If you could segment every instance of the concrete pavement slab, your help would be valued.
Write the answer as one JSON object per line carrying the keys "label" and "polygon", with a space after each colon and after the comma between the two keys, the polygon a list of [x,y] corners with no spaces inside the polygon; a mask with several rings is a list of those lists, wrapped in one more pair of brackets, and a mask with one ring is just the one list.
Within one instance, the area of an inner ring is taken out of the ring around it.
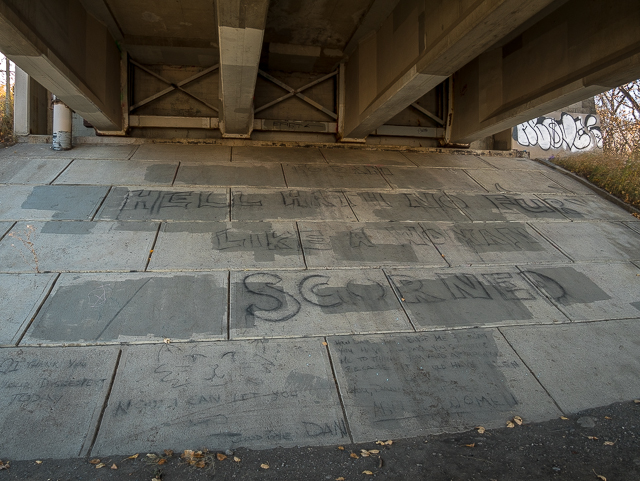
{"label": "concrete pavement slab", "polygon": [[0,221],[0,239],[2,239],[6,233],[8,233],[13,226],[15,222],[4,222]]}
{"label": "concrete pavement slab", "polygon": [[591,189],[586,185],[576,180],[559,170],[548,169],[542,172],[542,174],[559,184],[571,192],[578,195],[596,195],[595,191]]}
{"label": "concrete pavement slab", "polygon": [[236,272],[231,275],[231,298],[232,314],[230,320],[230,338],[299,337],[357,333],[369,333],[397,331],[413,331],[383,272],[379,270],[358,271],[354,270],[307,270],[298,272],[286,271],[256,272],[252,273]]}
{"label": "concrete pavement slab", "polygon": [[[434,190],[445,190],[449,192],[476,192],[483,193],[487,191],[473,179],[465,171],[460,169],[440,168],[429,169],[425,168],[414,169],[398,167],[390,167],[384,172],[385,177],[394,188],[401,189]],[[492,173],[495,171],[489,170],[487,171]]]}
{"label": "concrete pavement slab", "polygon": [[0,346],[15,345],[47,295],[56,276],[55,274],[20,274],[14,275],[0,274]]}
{"label": "concrete pavement slab", "polygon": [[0,184],[47,184],[53,181],[70,163],[71,159],[53,159],[41,158],[31,159],[10,157],[5,159],[0,160]]}
{"label": "concrete pavement slab", "polygon": [[39,344],[50,345],[67,343],[150,342],[162,342],[166,337],[175,340],[212,340],[226,338],[227,324],[227,274],[218,272],[205,274],[156,274],[138,273],[116,274],[62,274],[21,343],[25,345]]}
{"label": "concrete pavement slab", "polygon": [[326,161],[320,150],[316,148],[276,147],[263,147],[245,146],[243,147],[233,147],[232,156],[232,162],[251,162],[255,163],[259,162],[294,163],[317,163],[326,164]]}
{"label": "concrete pavement slab", "polygon": [[32,144],[28,143],[19,143],[12,146],[0,147],[0,159],[4,159],[13,157],[30,158],[39,158],[43,157],[54,156],[59,151],[54,151],[49,143]]}
{"label": "concrete pavement slab", "polygon": [[9,348],[0,350],[0,427],[2,431],[0,438],[0,450],[4,458],[15,460],[80,457],[87,455],[103,408],[118,357],[118,351],[112,348],[95,348],[80,348],[52,349],[28,348]]}
{"label": "concrete pavement slab", "polygon": [[511,193],[540,193],[563,194],[570,194],[571,192],[552,180],[541,172],[533,171],[524,171],[488,170],[467,170],[470,176],[478,182],[490,192]]}
{"label": "concrete pavement slab", "polygon": [[[513,195],[500,193],[494,194],[466,194],[460,193],[451,196],[456,205],[473,221],[527,221],[541,219],[549,221],[567,221],[566,217],[561,214],[544,201],[532,194],[517,194]],[[436,220],[447,220],[445,219],[432,219]]]}
{"label": "concrete pavement slab", "polygon": [[231,147],[227,146],[209,145],[200,145],[178,144],[165,143],[151,144],[147,143],[139,146],[131,160],[144,161],[154,161],[171,162],[175,161],[186,162],[229,162],[231,159]]}
{"label": "concrete pavement slab", "polygon": [[5,220],[90,220],[109,190],[107,186],[80,186],[50,185],[28,186],[10,185],[12,186],[0,186],[0,219]]}
{"label": "concrete pavement slab", "polygon": [[573,260],[579,262],[599,262],[640,260],[640,234],[636,233],[621,223],[592,221],[594,222],[542,223],[536,223],[535,228],[557,246]]}
{"label": "concrete pavement slab", "polygon": [[495,168],[505,171],[516,170],[549,170],[549,168],[533,160],[525,158],[494,156],[480,154],[479,157]]}
{"label": "concrete pavement slab", "polygon": [[396,151],[370,150],[335,148],[322,148],[320,150],[326,159],[328,163],[333,164],[346,165],[350,164],[379,165],[402,165],[412,167],[416,166],[401,153]]}
{"label": "concrete pavement slab", "polygon": [[280,165],[238,163],[237,165],[211,164],[187,162],[183,162],[180,166],[174,185],[178,186],[183,185],[237,186],[274,187],[286,187],[282,170]]}
{"label": "concrete pavement slab", "polygon": [[204,190],[195,190],[179,188],[147,189],[143,187],[114,187],[109,193],[96,218],[102,220],[129,220],[144,221],[150,220],[167,221],[225,221],[229,219],[229,193],[227,188],[216,188]]}
{"label": "concrete pavement slab", "polygon": [[240,190],[232,189],[232,204],[231,215],[233,220],[342,220],[353,221],[357,220],[343,192],[323,189],[311,190],[286,189],[276,190],[254,189],[249,188]]}
{"label": "concrete pavement slab", "polygon": [[567,258],[563,255],[528,224],[517,222],[457,223],[434,222],[421,224],[426,234],[446,259],[449,264],[455,266],[485,264],[508,265],[513,265],[520,263],[566,262]]}
{"label": "concrete pavement slab", "polygon": [[610,202],[595,195],[574,195],[570,196],[554,195],[543,195],[539,194],[538,196],[565,216],[573,221],[594,220],[625,221],[633,218],[630,213]]}
{"label": "concrete pavement slab", "polygon": [[381,172],[386,172],[389,168],[361,165],[332,165],[328,166],[309,164],[282,164],[288,187],[293,188],[315,188],[338,189],[388,189],[389,185],[382,176]]}
{"label": "concrete pavement slab", "polygon": [[359,221],[371,222],[380,221],[468,221],[468,219],[448,196],[443,191],[427,192],[415,191],[398,193],[394,192],[375,192],[370,191],[360,192],[344,192]]}
{"label": "concrete pavement slab", "polygon": [[178,167],[178,163],[157,163],[116,160],[97,160],[77,159],[56,179],[55,184],[82,184],[105,185],[171,185]]}
{"label": "concrete pavement slab", "polygon": [[519,414],[526,422],[546,420],[560,415],[557,408],[497,330],[491,329],[477,329],[400,335],[372,336],[337,336],[328,339],[339,388],[355,442],[461,431],[480,425],[489,428],[503,426],[507,420]]}
{"label": "concrete pavement slab", "polygon": [[198,222],[184,223],[166,223],[162,225],[148,269],[156,271],[179,270],[259,269],[280,268],[290,269],[305,268],[295,223],[286,222],[277,223],[263,222]]}
{"label": "concrete pavement slab", "polygon": [[144,452],[161,452],[165,449],[181,450],[184,446],[205,447],[212,450],[224,450],[242,446],[257,449],[291,446],[333,444],[349,442],[348,432],[342,413],[326,349],[319,339],[235,341],[220,343],[176,343],[151,346],[132,346],[125,349],[92,455]]}
{"label": "concrete pavement slab", "polygon": [[49,222],[18,222],[11,231],[0,243],[0,271],[5,272],[34,272],[38,266],[39,272],[75,272],[144,270],[158,227],[158,223],[144,222],[97,222],[51,221]]}
{"label": "concrete pavement slab", "polygon": [[405,152],[404,155],[414,163],[421,167],[438,168],[458,168],[481,169],[493,169],[493,166],[485,162],[479,157],[474,155],[438,153],[432,152],[421,152],[419,153]]}
{"label": "concrete pavement slab", "polygon": [[640,397],[640,359],[637,354],[640,350],[640,319],[586,323],[566,324],[555,326],[541,326],[500,328],[505,336],[518,354],[565,413],[573,413],[596,406],[601,406]]}
{"label": "concrete pavement slab", "polygon": [[531,266],[522,268],[525,276],[562,311],[572,320],[581,321],[633,318],[640,316],[640,271],[632,264],[588,264],[555,265],[548,267]]}
{"label": "concrete pavement slab", "polygon": [[333,222],[299,222],[299,229],[307,266],[311,268],[346,267],[413,266],[442,266],[446,263],[420,226],[414,223],[355,223]]}
{"label": "concrete pavement slab", "polygon": [[71,150],[55,152],[52,156],[59,158],[89,159],[122,160],[128,160],[138,148],[138,144],[120,144],[98,145],[82,144],[73,146]]}
{"label": "concrete pavement slab", "polygon": [[635,231],[639,233],[640,233],[640,222],[634,221],[630,222],[623,222],[623,224],[629,227]]}
{"label": "concrete pavement slab", "polygon": [[448,329],[466,327],[473,327],[547,323],[569,321],[555,307],[528,282],[520,271],[514,267],[502,267],[492,266],[483,268],[425,269],[405,269],[387,270],[389,277],[411,320],[418,330]]}

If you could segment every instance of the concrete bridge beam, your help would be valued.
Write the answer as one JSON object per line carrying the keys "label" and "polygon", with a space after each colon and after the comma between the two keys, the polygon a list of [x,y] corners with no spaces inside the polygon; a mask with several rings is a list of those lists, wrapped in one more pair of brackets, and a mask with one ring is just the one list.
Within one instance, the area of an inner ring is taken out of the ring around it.
{"label": "concrete bridge beam", "polygon": [[631,81],[640,77],[640,3],[636,0],[617,0],[614,10],[609,3],[598,0],[571,0],[533,25],[507,39],[498,46],[480,55],[453,75],[453,115],[450,127],[450,141],[456,143],[466,143],[496,134],[506,129]]}
{"label": "concrete bridge beam", "polygon": [[81,116],[100,130],[119,131],[123,124],[123,112],[121,104],[120,53],[116,44],[105,26],[89,15],[78,0],[31,0],[27,2],[16,0],[0,0],[0,50],[38,83],[53,93]]}
{"label": "concrete bridge beam", "polygon": [[220,127],[223,137],[249,138],[253,127],[253,100],[261,53],[269,1],[267,0],[217,0],[218,29],[220,52],[220,98],[221,102],[220,117]]}
{"label": "concrete bridge beam", "polygon": [[442,0],[401,0],[376,32],[362,39],[346,64],[346,85],[344,130],[341,134],[343,138],[363,138],[435,87],[467,63],[549,5],[554,0],[534,0],[526,2],[519,0],[450,1]]}

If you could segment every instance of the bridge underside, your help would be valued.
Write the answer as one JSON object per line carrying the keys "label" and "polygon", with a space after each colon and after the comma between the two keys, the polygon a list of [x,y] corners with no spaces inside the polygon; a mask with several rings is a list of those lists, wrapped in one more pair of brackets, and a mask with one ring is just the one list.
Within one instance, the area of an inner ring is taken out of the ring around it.
{"label": "bridge underside", "polygon": [[0,48],[23,72],[17,85],[26,114],[22,133],[44,134],[47,123],[42,121],[43,98],[52,92],[102,134],[142,137],[231,138],[262,140],[403,144],[411,142],[426,146],[466,144],[497,135],[520,123],[640,77],[640,4],[635,0],[618,0],[615,11],[603,0],[463,0],[454,2],[439,0],[223,0],[181,0],[170,2],[130,2],[126,0],[0,0]]}

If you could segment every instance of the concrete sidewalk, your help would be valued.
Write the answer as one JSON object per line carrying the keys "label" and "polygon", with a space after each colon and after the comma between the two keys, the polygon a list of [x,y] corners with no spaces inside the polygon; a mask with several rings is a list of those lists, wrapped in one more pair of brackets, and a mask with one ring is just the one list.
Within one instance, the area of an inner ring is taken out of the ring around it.
{"label": "concrete sidewalk", "polygon": [[217,449],[340,444],[464,430],[474,426],[499,427],[516,414],[532,422],[640,396],[640,221],[570,178],[529,160],[485,156],[330,149],[149,144],[82,146],[61,154],[37,144],[0,149],[0,459],[62,458],[201,448]]}

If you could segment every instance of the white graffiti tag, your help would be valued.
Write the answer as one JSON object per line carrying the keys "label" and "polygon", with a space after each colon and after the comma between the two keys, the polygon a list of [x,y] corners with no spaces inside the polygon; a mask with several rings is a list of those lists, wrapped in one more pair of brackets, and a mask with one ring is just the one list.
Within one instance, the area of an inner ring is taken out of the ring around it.
{"label": "white graffiti tag", "polygon": [[518,125],[513,131],[513,138],[523,147],[538,147],[546,151],[552,149],[564,149],[573,152],[603,148],[602,133],[598,123],[598,119],[593,115],[588,115],[583,118],[579,116],[574,118],[570,114],[562,112],[560,120],[549,117],[541,117]]}

